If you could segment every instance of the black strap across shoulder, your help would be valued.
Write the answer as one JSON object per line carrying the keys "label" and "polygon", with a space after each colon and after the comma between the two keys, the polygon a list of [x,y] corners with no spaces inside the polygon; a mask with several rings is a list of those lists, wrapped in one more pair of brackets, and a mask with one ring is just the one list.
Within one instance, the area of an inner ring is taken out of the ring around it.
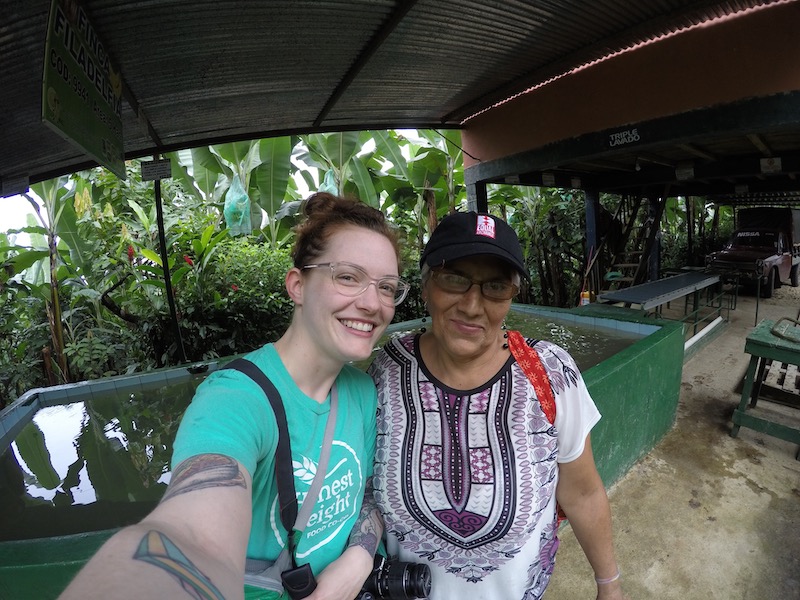
{"label": "black strap across shoulder", "polygon": [[269,400],[275,415],[279,434],[276,455],[275,470],[280,508],[280,518],[285,529],[291,535],[297,519],[298,509],[292,469],[292,457],[287,420],[281,396],[275,386],[259,367],[247,359],[239,358],[230,362],[223,368],[237,370],[248,376],[260,386]]}

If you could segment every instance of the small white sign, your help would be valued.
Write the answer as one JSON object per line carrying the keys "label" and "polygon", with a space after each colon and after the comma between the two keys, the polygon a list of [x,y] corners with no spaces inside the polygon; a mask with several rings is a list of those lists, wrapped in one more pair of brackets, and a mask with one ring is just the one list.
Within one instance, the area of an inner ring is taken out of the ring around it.
{"label": "small white sign", "polygon": [[512,175],[504,177],[504,180],[506,184],[514,185],[518,185],[520,183],[520,179],[518,175]]}
{"label": "small white sign", "polygon": [[160,159],[162,160],[142,161],[141,163],[142,181],[148,181],[164,179],[168,179],[172,177],[171,168],[171,163],[170,159]]}
{"label": "small white sign", "polygon": [[760,159],[760,164],[761,172],[767,174],[774,173],[778,173],[782,172],[782,163],[780,157],[771,157],[769,158],[764,158]]}

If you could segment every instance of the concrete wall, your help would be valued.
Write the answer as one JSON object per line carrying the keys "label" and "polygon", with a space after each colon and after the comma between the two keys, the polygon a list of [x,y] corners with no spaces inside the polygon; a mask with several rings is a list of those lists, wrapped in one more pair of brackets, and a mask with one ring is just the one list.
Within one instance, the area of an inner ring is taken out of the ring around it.
{"label": "concrete wall", "polygon": [[[18,599],[55,600],[84,565],[116,530],[106,530],[67,536],[4,542],[0,545],[0,599]],[[113,599],[113,591],[107,591],[108,597]]]}
{"label": "concrete wall", "polygon": [[465,168],[477,163],[470,155],[486,162],[588,133],[750,98],[800,90],[800,70],[797,66],[800,58],[800,3],[792,2],[763,8],[677,34],[572,73],[518,97],[467,121],[462,132]]}
{"label": "concrete wall", "polygon": [[649,452],[674,425],[680,394],[684,346],[683,323],[660,321],[661,329],[583,374],[587,385],[603,417],[592,433],[592,445],[599,472],[607,486],[619,479],[643,456]]}
{"label": "concrete wall", "polygon": [[572,309],[564,309],[523,305],[514,306],[525,312],[556,315],[559,320],[571,320],[588,326],[611,327],[645,335],[641,340],[582,373],[587,387],[603,417],[592,431],[592,446],[598,470],[607,487],[620,478],[643,456],[653,448],[675,423],[680,392],[684,352],[684,334],[682,322],[644,318],[639,311],[605,305],[592,304]]}

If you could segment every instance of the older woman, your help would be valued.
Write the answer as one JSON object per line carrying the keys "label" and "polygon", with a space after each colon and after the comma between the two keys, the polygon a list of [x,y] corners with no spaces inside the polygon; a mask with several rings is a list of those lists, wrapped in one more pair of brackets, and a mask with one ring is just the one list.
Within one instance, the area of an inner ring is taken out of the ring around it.
{"label": "older woman", "polygon": [[[564,511],[595,573],[599,599],[623,598],[612,542],[610,511],[607,496],[593,460],[589,432],[601,417],[573,360],[565,350],[547,341],[526,340],[502,327],[521,280],[527,273],[518,239],[508,224],[490,215],[471,212],[450,214],[436,227],[421,257],[422,295],[431,318],[422,334],[410,334],[389,342],[369,369],[378,387],[378,441],[374,474],[375,496],[385,520],[388,552],[403,561],[428,563],[432,571],[432,599],[533,599],[542,597],[552,573],[557,546],[558,506]],[[516,340],[527,364],[533,348],[544,385],[535,385],[513,353]]]}

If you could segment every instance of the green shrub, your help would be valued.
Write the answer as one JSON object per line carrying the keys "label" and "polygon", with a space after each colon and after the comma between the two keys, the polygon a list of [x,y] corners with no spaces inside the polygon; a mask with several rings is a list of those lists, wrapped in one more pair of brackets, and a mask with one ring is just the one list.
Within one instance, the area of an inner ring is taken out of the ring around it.
{"label": "green shrub", "polygon": [[[184,279],[176,294],[181,332],[187,359],[192,361],[243,353],[275,340],[283,333],[290,322],[293,306],[285,291],[284,280],[286,272],[291,266],[291,258],[285,249],[276,250],[245,237],[236,237],[221,241],[207,271],[203,275],[206,279],[203,286],[192,285],[191,276]],[[163,333],[163,352],[172,357],[177,349],[174,333],[165,315],[157,329]]]}
{"label": "green shrub", "polygon": [[50,345],[49,329],[46,320],[43,301],[23,293],[18,294],[16,288],[8,287],[0,301],[0,408],[16,399],[27,390],[48,385],[43,368],[43,348]]}

